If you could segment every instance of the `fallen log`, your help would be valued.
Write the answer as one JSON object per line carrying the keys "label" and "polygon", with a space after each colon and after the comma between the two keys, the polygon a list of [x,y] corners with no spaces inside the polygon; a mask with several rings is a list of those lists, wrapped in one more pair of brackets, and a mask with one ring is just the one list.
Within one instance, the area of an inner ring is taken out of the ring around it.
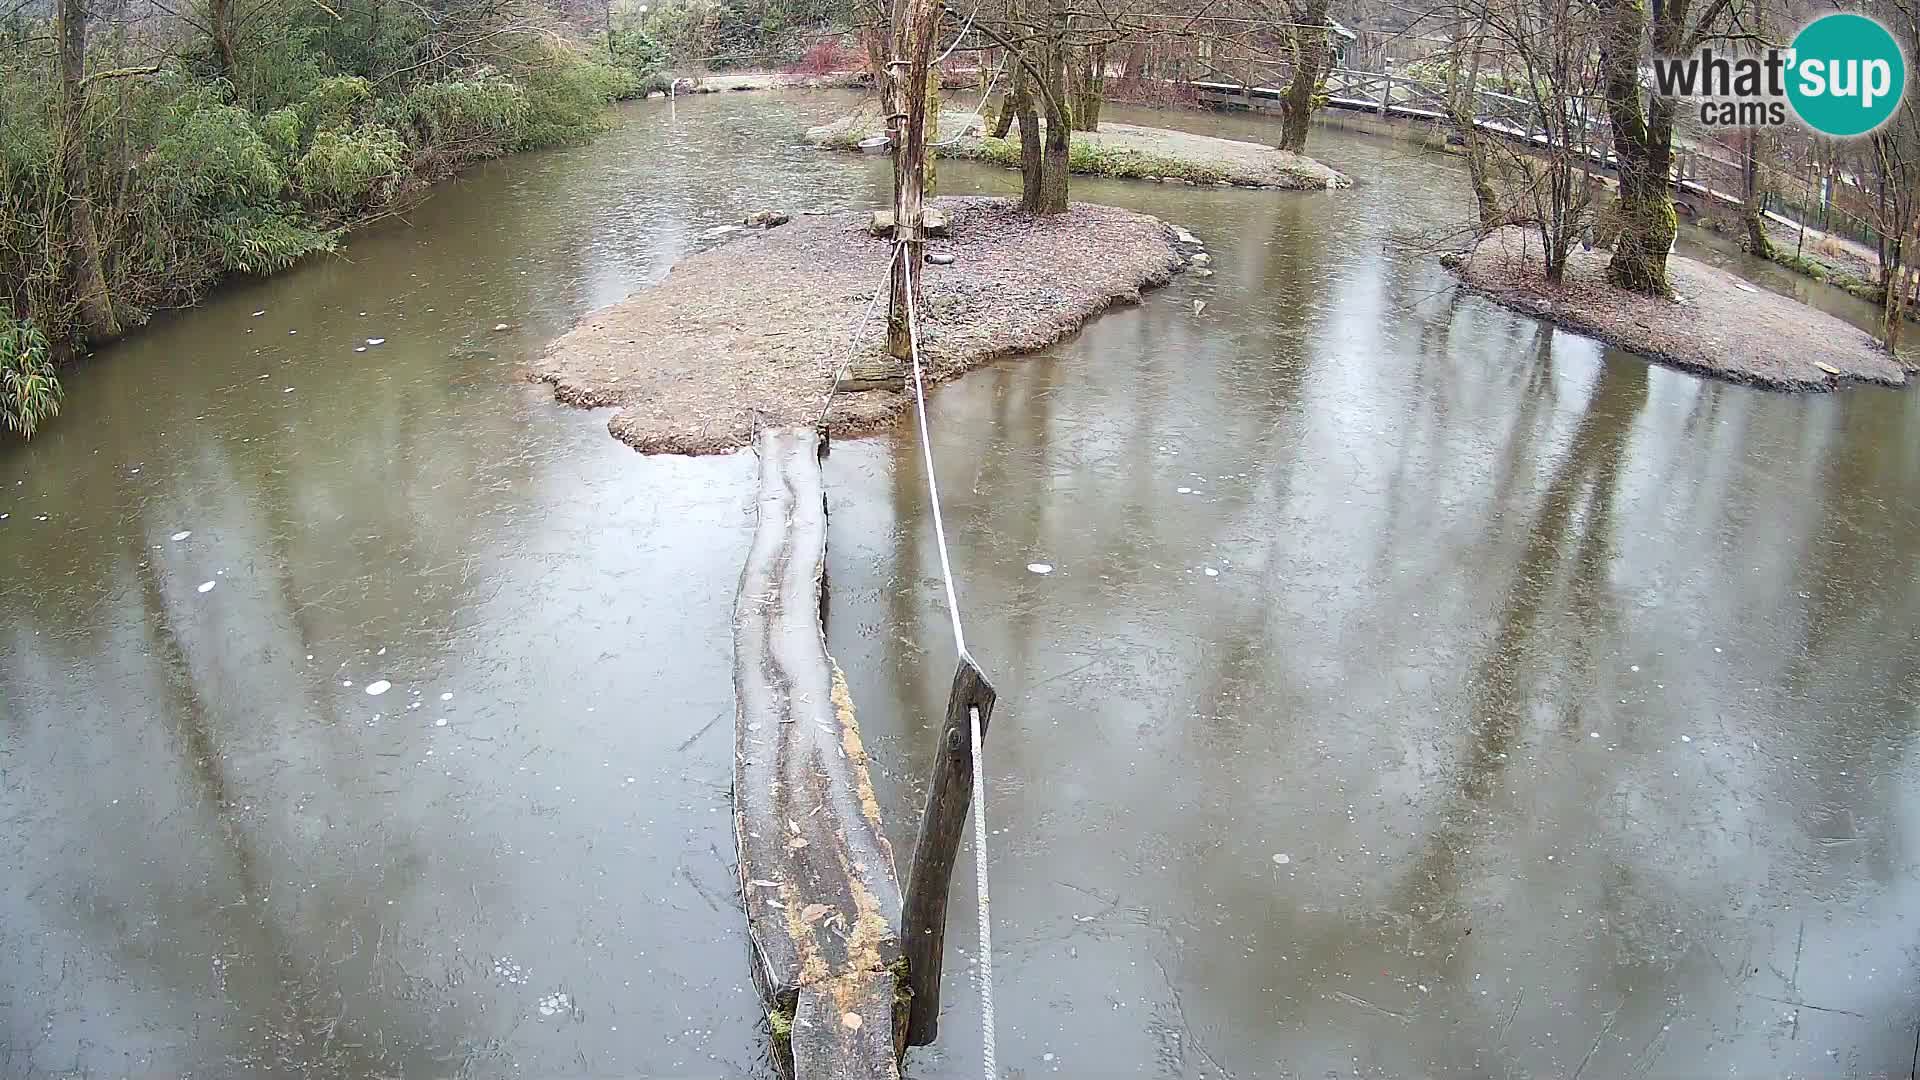
{"label": "fallen log", "polygon": [[753,443],[760,460],[757,526],[737,595],[735,615],[736,748],[734,802],[740,888],[747,915],[753,977],[770,1019],[776,1062],[795,1080],[894,1080],[904,1045],[906,1008],[901,996],[903,961],[897,933],[902,899],[845,679],[826,651],[821,618],[826,537],[821,435],[807,428],[776,428],[760,432]]}

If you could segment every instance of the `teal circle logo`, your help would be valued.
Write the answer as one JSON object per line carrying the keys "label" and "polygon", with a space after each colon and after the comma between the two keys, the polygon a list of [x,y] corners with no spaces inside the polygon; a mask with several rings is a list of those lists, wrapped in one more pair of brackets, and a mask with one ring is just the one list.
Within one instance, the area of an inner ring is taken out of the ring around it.
{"label": "teal circle logo", "polygon": [[1787,96],[1795,112],[1811,129],[1834,138],[1866,135],[1883,125],[1902,104],[1906,88],[1906,61],[1897,39],[1873,18],[1851,13],[1832,13],[1814,20],[1801,30],[1792,43],[1792,71],[1788,78]]}

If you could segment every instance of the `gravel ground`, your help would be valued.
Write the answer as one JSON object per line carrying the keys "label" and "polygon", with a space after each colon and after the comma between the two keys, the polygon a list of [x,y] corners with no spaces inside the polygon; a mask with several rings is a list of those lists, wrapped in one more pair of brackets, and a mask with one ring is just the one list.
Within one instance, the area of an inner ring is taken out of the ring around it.
{"label": "gravel ground", "polygon": [[[854,339],[851,334],[882,283],[892,246],[868,235],[866,210],[798,216],[788,225],[749,234],[681,261],[662,282],[587,318],[552,344],[534,372],[563,401],[583,407],[616,406],[608,427],[615,436],[645,452],[701,454],[727,451],[747,444],[756,424],[815,424],[835,372],[850,353],[880,357],[885,339],[884,297]],[[952,238],[928,241],[928,251],[952,253],[952,266],[923,265],[922,345],[932,381],[945,380],[1002,355],[1038,350],[1064,337],[1112,302],[1137,300],[1141,288],[1167,282],[1185,261],[1171,227],[1148,215],[1077,203],[1064,215],[1034,220],[1007,200],[943,198],[933,201],[949,213]],[[891,423],[911,401],[904,393],[881,390],[836,395],[827,421],[833,435],[870,433]]]}
{"label": "gravel ground", "polygon": [[[1213,182],[1245,187],[1314,190],[1351,187],[1351,179],[1315,159],[1262,144],[1118,122],[1102,122],[1098,132],[1074,132],[1071,137],[1076,152],[1069,167],[1073,173],[1174,182]],[[950,110],[941,113],[936,139],[938,156],[990,161],[1008,167],[1018,168],[1018,135],[1005,139],[982,138],[979,118],[971,112]],[[808,142],[834,149],[855,149],[860,140],[883,132],[877,109],[864,109],[848,117],[809,129],[804,136]]]}
{"label": "gravel ground", "polygon": [[1899,387],[1907,381],[1904,369],[1867,333],[1793,299],[1757,289],[1720,270],[1679,255],[1668,256],[1669,278],[1678,300],[1647,297],[1618,290],[1603,280],[1608,252],[1573,251],[1563,286],[1551,288],[1545,284],[1539,239],[1532,231],[1512,225],[1488,236],[1466,258],[1448,260],[1465,285],[1531,315],[1689,372],[1777,390],[1829,390],[1848,379]]}

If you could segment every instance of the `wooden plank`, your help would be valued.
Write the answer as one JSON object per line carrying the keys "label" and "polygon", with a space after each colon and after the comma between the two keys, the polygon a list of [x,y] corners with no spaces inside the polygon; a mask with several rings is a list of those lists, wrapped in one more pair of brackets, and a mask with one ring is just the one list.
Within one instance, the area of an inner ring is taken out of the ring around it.
{"label": "wooden plank", "polygon": [[783,428],[759,432],[754,444],[760,460],[757,525],[737,597],[734,622],[736,710],[734,800],[740,886],[747,917],[753,975],[775,1032],[775,1054],[783,1069],[802,1080],[894,1080],[902,1048],[889,1021],[882,1039],[869,1027],[896,1012],[893,985],[901,951],[896,930],[901,904],[891,849],[883,830],[845,680],[827,652],[821,621],[826,539],[822,437],[811,429]]}
{"label": "wooden plank", "polygon": [[979,709],[981,734],[984,741],[995,701],[995,691],[969,655],[960,655],[929,779],[928,796],[914,853],[902,929],[911,994],[905,1035],[908,1045],[930,1045],[937,1033],[949,885],[954,862],[966,827],[975,766],[972,755],[970,707]]}

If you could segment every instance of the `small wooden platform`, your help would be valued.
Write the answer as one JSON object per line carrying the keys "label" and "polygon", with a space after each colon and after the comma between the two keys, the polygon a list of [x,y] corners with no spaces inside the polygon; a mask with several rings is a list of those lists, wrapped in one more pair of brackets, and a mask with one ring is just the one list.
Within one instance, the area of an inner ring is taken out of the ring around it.
{"label": "small wooden platform", "polygon": [[773,1027],[778,1064],[798,1080],[897,1078],[907,1009],[896,1001],[896,978],[903,960],[898,934],[901,895],[845,679],[827,652],[821,620],[826,534],[821,435],[811,429],[783,428],[760,432],[753,443],[760,460],[758,519],[735,609],[736,754],[734,784],[738,862],[755,978]]}

